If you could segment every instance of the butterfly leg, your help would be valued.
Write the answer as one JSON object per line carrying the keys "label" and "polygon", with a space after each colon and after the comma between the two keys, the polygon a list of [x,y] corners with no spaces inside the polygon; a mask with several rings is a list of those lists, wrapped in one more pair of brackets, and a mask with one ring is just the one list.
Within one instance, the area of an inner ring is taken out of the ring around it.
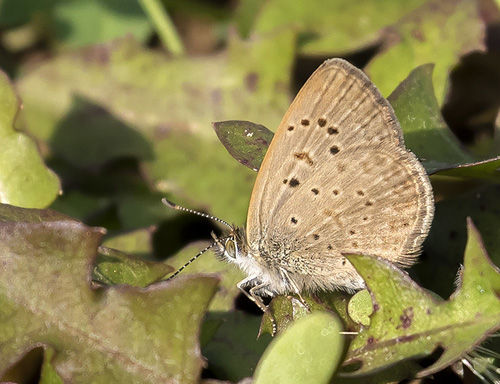
{"label": "butterfly leg", "polygon": [[277,326],[273,316],[269,311],[269,309],[264,303],[261,298],[256,292],[266,287],[266,284],[258,284],[254,286],[248,291],[243,287],[255,278],[250,277],[238,282],[237,286],[245,295],[259,307],[263,312],[268,314],[272,324],[272,336],[275,337],[277,330]]}
{"label": "butterfly leg", "polygon": [[243,287],[248,284],[248,282],[253,280],[252,278],[248,278],[241,281],[237,284],[237,287],[252,301],[264,312],[265,312],[269,311],[267,307],[259,296],[255,294],[255,290],[260,288],[265,285],[261,284],[254,286],[248,291]]}
{"label": "butterfly leg", "polygon": [[304,307],[310,312],[310,307],[307,303],[302,296],[300,291],[297,285],[289,275],[287,271],[283,268],[280,267],[279,269],[282,277],[284,281],[286,281],[292,288],[294,292],[299,298],[299,300]]}

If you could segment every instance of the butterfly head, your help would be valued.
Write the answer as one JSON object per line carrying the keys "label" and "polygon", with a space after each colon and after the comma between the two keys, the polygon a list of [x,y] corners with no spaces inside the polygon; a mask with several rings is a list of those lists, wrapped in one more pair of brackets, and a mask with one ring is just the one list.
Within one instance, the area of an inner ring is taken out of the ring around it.
{"label": "butterfly head", "polygon": [[213,234],[212,235],[216,243],[215,248],[215,252],[218,258],[224,261],[231,263],[240,264],[242,258],[244,258],[247,254],[247,249],[245,232],[244,228],[232,226],[230,233],[226,236],[220,238]]}

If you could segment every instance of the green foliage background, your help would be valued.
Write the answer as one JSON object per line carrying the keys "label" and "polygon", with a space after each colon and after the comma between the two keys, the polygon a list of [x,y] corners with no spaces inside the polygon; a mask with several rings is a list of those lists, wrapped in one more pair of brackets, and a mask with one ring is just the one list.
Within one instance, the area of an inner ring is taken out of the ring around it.
{"label": "green foliage background", "polygon": [[[500,280],[496,266],[500,264],[500,151],[498,110],[500,103],[500,3],[496,0],[356,0],[258,0],[221,1],[169,0],[1,0],[0,5],[0,350],[1,381],[55,383],[67,382],[212,383],[253,378],[256,383],[283,382],[384,383],[434,375],[434,382],[467,381],[473,371],[476,377],[494,382],[500,347],[492,336],[500,326]],[[170,282],[164,279],[208,244],[211,230],[222,230],[200,218],[179,213],[160,204],[163,197],[239,225],[244,224],[253,181],[270,139],[298,88],[324,59],[342,57],[363,68],[395,109],[408,147],[419,157],[431,177],[436,199],[436,215],[419,264],[407,275],[379,259],[352,255],[350,260],[368,281],[369,294],[322,293],[306,299],[313,311],[307,313],[293,297],[278,297],[270,303],[270,312],[263,317],[239,297],[236,284],[244,276],[207,253]],[[270,315],[274,316],[280,333],[271,343]],[[345,337],[339,330],[356,332]]]}

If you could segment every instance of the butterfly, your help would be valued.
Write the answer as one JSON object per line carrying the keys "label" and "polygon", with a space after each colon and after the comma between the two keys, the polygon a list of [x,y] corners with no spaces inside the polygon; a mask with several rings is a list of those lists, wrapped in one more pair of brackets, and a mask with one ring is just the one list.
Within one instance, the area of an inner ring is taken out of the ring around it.
{"label": "butterfly", "polygon": [[[415,155],[406,149],[401,128],[392,107],[362,71],[342,59],[331,59],[324,62],[309,78],[297,95],[282,120],[266,153],[256,179],[249,205],[246,227],[233,226],[219,219],[230,228],[228,233],[220,237],[214,236],[214,242],[207,249],[213,247],[221,259],[236,265],[248,276],[238,284],[239,288],[264,311],[267,309],[261,297],[295,293],[302,299],[301,293],[319,290],[356,290],[364,287],[363,280],[346,258],[345,254],[375,255],[402,267],[408,267],[414,262],[429,231],[433,216],[434,206],[432,188],[425,170]],[[183,208],[164,200],[167,205],[177,209]]]}

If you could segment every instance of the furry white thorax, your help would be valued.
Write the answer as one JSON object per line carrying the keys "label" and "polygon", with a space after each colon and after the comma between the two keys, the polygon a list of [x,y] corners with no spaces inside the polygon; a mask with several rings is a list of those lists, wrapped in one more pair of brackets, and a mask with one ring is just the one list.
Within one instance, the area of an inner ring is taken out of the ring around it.
{"label": "furry white thorax", "polygon": [[243,271],[248,276],[238,284],[241,286],[250,288],[260,286],[259,293],[271,296],[278,294],[284,294],[294,292],[294,288],[282,273],[274,268],[271,268],[259,262],[246,243],[245,232],[243,228],[235,228],[227,238],[220,239],[216,251],[220,258],[229,263],[234,264]]}

